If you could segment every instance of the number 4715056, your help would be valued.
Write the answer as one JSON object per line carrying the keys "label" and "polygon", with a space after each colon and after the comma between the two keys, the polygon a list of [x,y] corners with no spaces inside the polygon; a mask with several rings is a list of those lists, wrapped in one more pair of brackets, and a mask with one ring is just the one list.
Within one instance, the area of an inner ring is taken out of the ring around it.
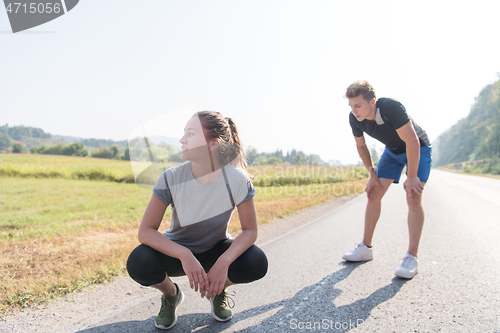
{"label": "number 4715056", "polygon": [[20,8],[21,9],[20,13],[49,13],[56,13],[56,14],[61,12],[61,7],[60,3],[28,3],[30,4],[24,3],[9,3],[5,10],[10,14],[11,12],[18,13]]}

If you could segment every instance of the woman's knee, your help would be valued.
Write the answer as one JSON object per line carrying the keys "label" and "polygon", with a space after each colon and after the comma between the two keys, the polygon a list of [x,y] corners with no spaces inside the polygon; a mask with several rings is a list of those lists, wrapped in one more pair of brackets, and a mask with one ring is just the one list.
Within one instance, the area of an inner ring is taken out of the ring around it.
{"label": "woman's knee", "polygon": [[[237,259],[240,262],[236,265],[238,271],[239,269],[238,279],[241,280],[240,283],[246,283],[258,280],[262,278],[267,274],[268,266],[268,262],[267,257],[263,251],[257,246],[254,245],[246,251],[241,257]],[[232,282],[238,283],[236,280]]]}
{"label": "woman's knee", "polygon": [[154,267],[157,263],[157,254],[155,250],[145,245],[141,244],[132,251],[128,258],[126,267],[130,277],[139,283],[143,285],[147,285]]}
{"label": "woman's knee", "polygon": [[266,255],[261,251],[260,255],[256,257],[252,263],[252,268],[253,276],[254,280],[258,280],[264,277],[267,273],[268,267],[268,263]]}

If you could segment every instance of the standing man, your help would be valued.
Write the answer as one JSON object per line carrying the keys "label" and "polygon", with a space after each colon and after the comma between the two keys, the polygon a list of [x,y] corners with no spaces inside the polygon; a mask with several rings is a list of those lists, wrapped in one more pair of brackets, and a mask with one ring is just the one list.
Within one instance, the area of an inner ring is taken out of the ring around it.
{"label": "standing man", "polygon": [[[348,87],[346,93],[351,109],[349,119],[359,155],[369,172],[369,177],[366,189],[368,200],[365,215],[365,220],[363,240],[352,252],[344,254],[343,259],[350,261],[368,261],[373,259],[372,248],[372,238],[381,210],[381,200],[389,187],[393,183],[398,183],[404,166],[406,166],[407,178],[403,185],[406,195],[408,207],[409,246],[407,253],[395,274],[401,278],[412,279],[418,271],[417,252],[424,221],[424,212],[422,204],[422,192],[430,174],[431,162],[431,146],[426,133],[407,115],[405,107],[398,101],[388,98],[377,99],[374,89],[367,81],[356,81]],[[383,143],[386,147],[376,167],[374,167],[369,150],[365,142],[364,132]]]}

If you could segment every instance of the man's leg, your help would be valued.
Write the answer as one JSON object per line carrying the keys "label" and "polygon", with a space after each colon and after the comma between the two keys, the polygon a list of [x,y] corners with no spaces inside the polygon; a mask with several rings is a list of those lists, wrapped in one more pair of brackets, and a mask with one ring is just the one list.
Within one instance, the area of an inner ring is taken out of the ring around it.
{"label": "man's leg", "polygon": [[375,228],[381,213],[381,201],[387,190],[394,180],[386,178],[378,178],[383,188],[373,187],[369,194],[365,214],[365,222],[363,238],[363,242],[358,245],[352,252],[346,253],[342,256],[343,259],[349,261],[367,261],[373,259],[371,244]]}
{"label": "man's leg", "polygon": [[365,224],[364,229],[363,242],[366,246],[370,247],[372,244],[372,240],[375,228],[380,216],[381,210],[381,201],[387,190],[394,180],[385,178],[379,178],[380,183],[381,182],[383,189],[375,187],[371,190],[369,195],[365,213]]}
{"label": "man's leg", "polygon": [[[407,279],[413,278],[418,272],[418,262],[416,258],[424,221],[424,212],[422,204],[422,194],[419,196],[414,193],[411,199],[407,192],[407,201],[409,210],[408,215],[409,241],[409,245],[407,253],[403,259],[401,264],[395,272],[396,276]],[[425,186],[425,183],[421,184]]]}
{"label": "man's leg", "polygon": [[[418,247],[423,227],[425,216],[424,210],[422,204],[422,193],[420,196],[413,194],[412,200],[407,193],[407,201],[409,209],[408,214],[409,241],[408,253],[417,258]],[[425,187],[425,182],[421,184]]]}

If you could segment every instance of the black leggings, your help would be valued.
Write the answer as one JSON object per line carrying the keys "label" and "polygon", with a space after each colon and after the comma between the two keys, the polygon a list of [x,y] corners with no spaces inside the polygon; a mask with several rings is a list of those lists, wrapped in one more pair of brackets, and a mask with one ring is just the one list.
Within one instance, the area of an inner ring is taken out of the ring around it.
{"label": "black leggings", "polygon": [[[127,269],[131,278],[143,286],[149,286],[163,282],[165,279],[166,275],[173,277],[185,275],[180,260],[166,255],[148,246],[141,244],[132,251],[127,262]],[[267,272],[268,264],[266,254],[258,247],[253,245],[239,257],[229,266],[228,275],[228,279],[233,283],[248,283],[264,277]],[[194,255],[207,273],[218,259],[229,247],[233,240],[227,239],[218,243],[208,251]]]}

